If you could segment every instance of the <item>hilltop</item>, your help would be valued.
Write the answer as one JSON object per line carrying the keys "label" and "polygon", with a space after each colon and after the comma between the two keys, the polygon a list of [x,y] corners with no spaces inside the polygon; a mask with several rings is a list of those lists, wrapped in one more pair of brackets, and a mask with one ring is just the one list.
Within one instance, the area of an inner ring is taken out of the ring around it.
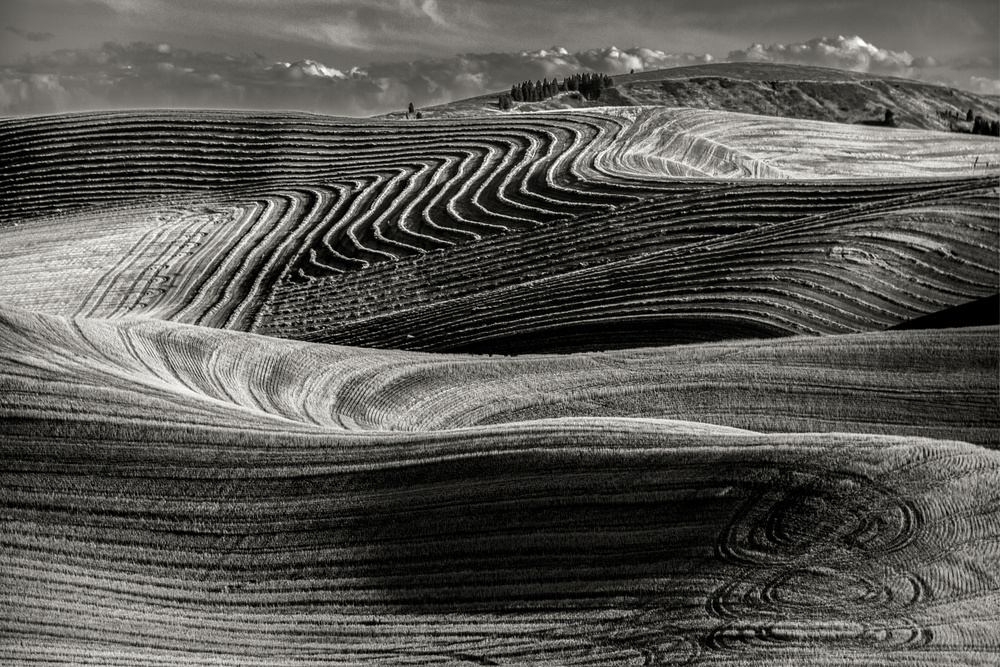
{"label": "hilltop", "polygon": [[[897,127],[950,131],[969,131],[973,123],[966,121],[968,109],[988,120],[1000,118],[1000,98],[902,78],[807,66],[766,63],[717,63],[643,72],[612,77],[616,87],[603,92],[599,100],[590,103],[572,92],[565,92],[547,101],[515,104],[518,112],[602,106],[653,106],[686,107],[853,124],[881,122],[886,109],[893,110]],[[425,118],[466,116],[500,112],[496,109],[497,93],[423,109]]]}

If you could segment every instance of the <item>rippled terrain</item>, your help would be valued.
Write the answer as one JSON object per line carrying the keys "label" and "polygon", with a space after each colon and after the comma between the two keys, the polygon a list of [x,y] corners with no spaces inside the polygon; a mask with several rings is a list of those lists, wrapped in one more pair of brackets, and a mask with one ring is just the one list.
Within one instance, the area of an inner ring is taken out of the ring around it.
{"label": "rippled terrain", "polygon": [[631,107],[406,122],[230,112],[98,113],[0,120],[0,428],[0,659],[4,664],[217,665],[989,664],[1000,648],[1000,387],[998,175],[1000,141],[984,137],[679,109]]}

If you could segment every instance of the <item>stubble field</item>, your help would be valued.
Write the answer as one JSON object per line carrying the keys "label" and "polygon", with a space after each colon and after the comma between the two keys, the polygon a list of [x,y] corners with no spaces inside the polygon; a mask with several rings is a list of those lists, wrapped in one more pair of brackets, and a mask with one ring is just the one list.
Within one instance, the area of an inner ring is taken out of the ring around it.
{"label": "stubble field", "polygon": [[421,665],[580,664],[993,664],[1000,653],[1000,436],[1000,334],[997,323],[1000,141],[977,136],[749,116],[718,111],[631,107],[408,122],[226,112],[132,112],[0,120],[4,162],[0,222],[0,659],[5,664]]}

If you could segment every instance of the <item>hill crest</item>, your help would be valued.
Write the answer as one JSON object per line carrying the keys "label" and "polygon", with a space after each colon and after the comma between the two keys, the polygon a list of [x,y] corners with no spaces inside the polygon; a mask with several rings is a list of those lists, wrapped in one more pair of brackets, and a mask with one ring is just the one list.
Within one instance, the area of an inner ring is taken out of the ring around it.
{"label": "hill crest", "polygon": [[[613,76],[614,88],[605,90],[597,101],[587,101],[575,92],[565,91],[545,101],[515,103],[514,111],[525,112],[603,106],[639,106],[684,107],[851,124],[877,125],[884,122],[886,109],[892,110],[896,127],[961,132],[970,132],[974,123],[967,119],[969,110],[988,121],[1000,119],[1000,98],[977,94],[943,86],[904,78],[810,66],[767,63],[712,63]],[[458,117],[503,113],[496,107],[499,92],[422,109],[423,118]],[[386,117],[404,117],[401,112]]]}

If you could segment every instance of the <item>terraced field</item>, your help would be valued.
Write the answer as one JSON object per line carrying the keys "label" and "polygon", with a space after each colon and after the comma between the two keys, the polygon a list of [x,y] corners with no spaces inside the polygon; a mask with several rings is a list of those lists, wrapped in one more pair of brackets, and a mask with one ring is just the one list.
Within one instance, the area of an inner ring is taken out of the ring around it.
{"label": "terraced field", "polygon": [[627,108],[413,122],[217,112],[145,112],[0,119],[0,608],[0,664],[209,665],[992,664],[1000,654],[1000,332],[994,296],[1000,291],[1000,141],[990,138],[767,118],[689,109]]}

